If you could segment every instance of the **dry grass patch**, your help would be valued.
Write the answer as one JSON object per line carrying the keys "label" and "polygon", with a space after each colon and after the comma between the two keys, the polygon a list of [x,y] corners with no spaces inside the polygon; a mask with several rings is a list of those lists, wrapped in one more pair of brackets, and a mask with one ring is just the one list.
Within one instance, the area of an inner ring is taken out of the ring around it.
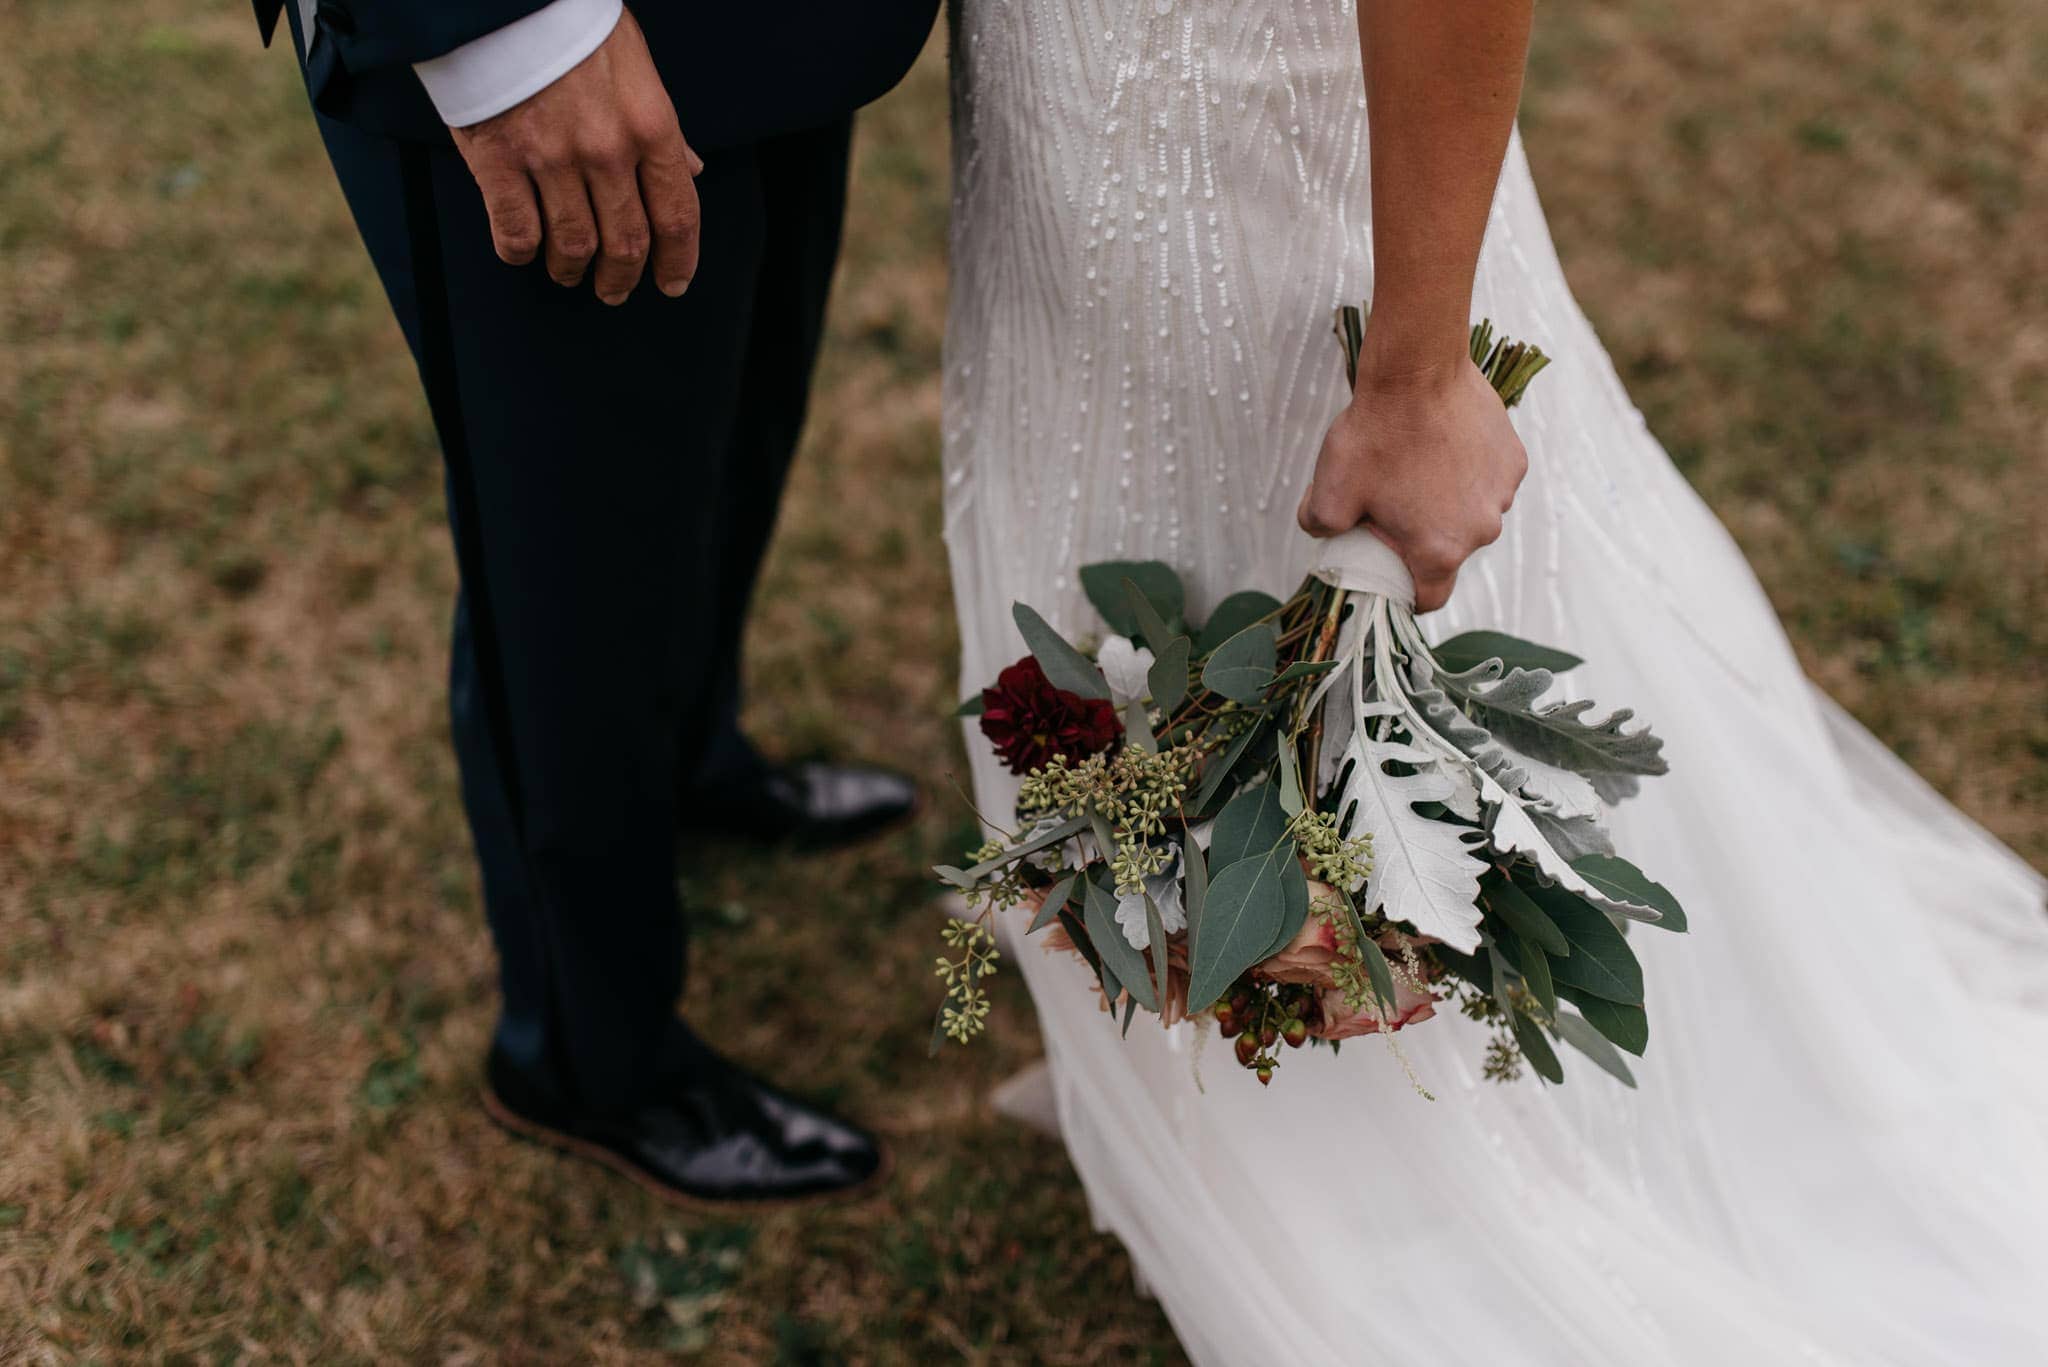
{"label": "dry grass patch", "polygon": [[[986,1090],[1034,1052],[1028,1001],[1003,978],[992,1046],[928,1064],[930,861],[957,852],[964,814],[943,795],[921,825],[867,850],[812,863],[707,856],[688,873],[702,939],[689,1008],[738,1053],[883,1127],[900,1149],[900,1178],[881,1202],[819,1214],[707,1222],[497,1134],[474,1110],[475,1067],[492,1018],[492,970],[441,711],[451,571],[435,455],[410,365],[321,155],[287,60],[258,50],[244,13],[190,0],[0,0],[0,616],[0,1359],[324,1361],[1113,1362],[1178,1360],[1157,1309],[1133,1298],[1122,1250],[1096,1235],[1059,1148],[993,1120]],[[2037,861],[2048,858],[2042,559],[2048,262],[2038,231],[2048,119],[2048,21],[2024,1],[1675,9],[1651,0],[1544,9],[1527,137],[1572,276],[1657,429],[1753,555],[1812,670],[1964,806]],[[753,723],[788,751],[884,757],[939,777],[960,767],[936,466],[947,184],[938,51],[862,123],[855,211],[812,423],[752,632]]]}

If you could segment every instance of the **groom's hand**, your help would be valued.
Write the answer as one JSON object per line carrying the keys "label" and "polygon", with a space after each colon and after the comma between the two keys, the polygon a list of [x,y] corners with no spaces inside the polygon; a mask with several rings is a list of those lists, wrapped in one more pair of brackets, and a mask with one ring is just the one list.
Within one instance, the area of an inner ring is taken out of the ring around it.
{"label": "groom's hand", "polygon": [[577,286],[595,261],[594,291],[608,305],[624,302],[651,261],[655,283],[668,296],[682,295],[697,269],[699,206],[693,180],[703,164],[683,138],[674,109],[631,12],[625,12],[608,38],[581,63],[524,102],[479,124],[450,130],[484,196],[496,252],[508,264],[524,265],[543,253],[550,276],[561,285]]}
{"label": "groom's hand", "polygon": [[1398,370],[1372,363],[1368,330],[1368,357],[1361,362],[1354,398],[1326,435],[1313,480],[1297,512],[1299,523],[1309,534],[1324,538],[1367,524],[1401,555],[1415,581],[1418,611],[1432,611],[1447,602],[1461,566],[1474,551],[1496,540],[1527,468],[1527,456],[1497,393],[1468,357],[1436,370]]}

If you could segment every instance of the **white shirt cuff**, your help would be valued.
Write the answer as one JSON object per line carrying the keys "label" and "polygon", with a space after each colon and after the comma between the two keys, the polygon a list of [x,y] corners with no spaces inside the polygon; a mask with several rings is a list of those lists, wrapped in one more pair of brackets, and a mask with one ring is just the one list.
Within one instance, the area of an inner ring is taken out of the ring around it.
{"label": "white shirt cuff", "polygon": [[415,64],[414,68],[443,121],[451,127],[467,127],[501,113],[554,83],[598,48],[616,27],[622,12],[622,0],[552,0],[545,7],[431,60]]}

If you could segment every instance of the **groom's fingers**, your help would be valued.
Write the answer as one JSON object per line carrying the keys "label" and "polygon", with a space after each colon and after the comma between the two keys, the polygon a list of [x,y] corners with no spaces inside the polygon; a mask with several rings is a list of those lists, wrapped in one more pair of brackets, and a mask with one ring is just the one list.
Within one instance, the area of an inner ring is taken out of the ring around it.
{"label": "groom's fingers", "polygon": [[650,252],[650,230],[631,160],[606,160],[589,178],[589,191],[597,222],[600,247],[595,269],[594,289],[600,301],[610,305],[622,304],[640,279]]}
{"label": "groom's fingers", "polygon": [[552,165],[536,174],[545,226],[545,260],[550,277],[563,286],[574,286],[582,280],[599,246],[598,232],[584,180],[572,162]]}
{"label": "groom's fingers", "polygon": [[487,163],[473,163],[472,167],[484,200],[495,250],[500,259],[509,265],[524,265],[532,261],[540,249],[543,238],[541,219],[532,184],[522,167],[494,160]]}
{"label": "groom's fingers", "polygon": [[680,296],[687,288],[698,268],[700,208],[693,178],[704,166],[685,142],[671,119],[669,132],[650,145],[639,167],[639,185],[652,235],[652,269],[655,282],[665,295]]}

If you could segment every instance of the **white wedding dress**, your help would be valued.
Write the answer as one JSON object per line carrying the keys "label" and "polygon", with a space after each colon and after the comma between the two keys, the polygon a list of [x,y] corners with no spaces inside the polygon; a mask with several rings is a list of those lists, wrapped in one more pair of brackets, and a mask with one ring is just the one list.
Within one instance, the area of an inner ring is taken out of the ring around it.
{"label": "white wedding dress", "polygon": [[[1647,431],[1567,288],[1518,142],[1508,153],[1473,307],[1556,358],[1516,416],[1532,465],[1503,540],[1474,559],[1432,634],[1492,626],[1586,656],[1564,685],[1652,720],[1673,768],[1615,815],[1618,847],[1686,901],[1691,934],[1634,936],[1650,983],[1651,1044],[1632,1093],[1568,1052],[1566,1086],[1480,1081],[1481,1028],[1447,1013],[1399,1038],[1434,1101],[1420,1098],[1382,1044],[1289,1054],[1269,1091],[1194,1030],[1141,1020],[1119,1040],[1078,961],[1009,941],[1038,1004],[1062,1132],[1099,1222],[1120,1237],[1198,1364],[2048,1363],[2048,929],[2041,878],[1943,801],[1808,683],[1741,554]],[[1022,599],[1075,638],[1101,631],[1074,572],[1093,559],[1159,558],[1185,574],[1193,616],[1241,586],[1290,593],[1311,558],[1292,513],[1344,386],[1330,310],[1371,294],[1367,137],[1353,14],[1344,0],[954,0],[955,210],[945,412],[946,517],[969,689],[1024,652],[1009,607]],[[982,808],[1006,813],[1015,785],[969,727]]]}

